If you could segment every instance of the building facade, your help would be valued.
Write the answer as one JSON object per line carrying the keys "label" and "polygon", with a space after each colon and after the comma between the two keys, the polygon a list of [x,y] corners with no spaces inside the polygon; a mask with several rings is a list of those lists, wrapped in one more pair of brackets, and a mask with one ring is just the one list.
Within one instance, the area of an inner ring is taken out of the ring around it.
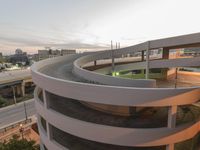
{"label": "building facade", "polygon": [[[41,140],[41,149],[56,150],[70,149],[71,150],[145,150],[182,150],[187,147],[195,149],[199,146],[200,140],[200,123],[199,119],[200,113],[199,103],[200,97],[200,85],[195,83],[200,77],[197,73],[194,77],[194,84],[185,84],[187,78],[191,78],[193,74],[191,73],[184,76],[183,82],[177,84],[177,69],[172,68],[187,67],[200,67],[200,57],[196,57],[172,59],[169,59],[169,49],[181,48],[200,45],[200,33],[145,42],[140,44],[124,48],[113,50],[109,50],[92,53],[87,53],[58,57],[41,61],[32,65],[32,74],[33,80],[37,86],[34,94],[38,120],[38,124]],[[169,70],[167,75],[174,75],[174,82],[162,82],[149,77],[150,73],[150,69],[156,69],[160,69],[164,68]],[[132,79],[120,77],[116,77],[122,71],[145,70],[145,79]],[[118,59],[123,56],[134,52],[141,52],[141,58],[136,58],[132,57],[128,59],[124,58],[119,63]],[[162,48],[162,57],[155,59],[149,51]],[[99,63],[107,58],[108,63],[103,64]],[[114,72],[115,76],[111,76]]]}
{"label": "building facade", "polygon": [[49,49],[47,50],[38,50],[38,57],[37,55],[38,59],[39,60],[43,60],[44,59],[56,57],[66,55],[76,54],[76,50],[70,50],[66,49],[56,50]]}

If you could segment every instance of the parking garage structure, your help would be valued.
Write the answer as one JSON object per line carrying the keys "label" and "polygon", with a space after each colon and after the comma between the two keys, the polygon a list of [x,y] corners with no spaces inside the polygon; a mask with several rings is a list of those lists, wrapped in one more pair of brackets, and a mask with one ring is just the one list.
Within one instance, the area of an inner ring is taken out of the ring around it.
{"label": "parking garage structure", "polygon": [[[154,149],[163,150],[172,150],[192,141],[194,146],[198,146],[199,138],[200,124],[199,117],[200,111],[198,102],[200,98],[200,88],[198,84],[187,85],[183,84],[172,87],[163,87],[159,85],[156,79],[150,78],[151,69],[166,69],[171,71],[171,68],[186,67],[200,67],[200,57],[169,59],[169,50],[171,49],[200,46],[200,33],[193,34],[150,41],[136,45],[114,50],[109,50],[65,56],[44,60],[34,64],[31,69],[34,82],[37,86],[34,94],[37,113],[39,130],[41,138],[41,149],[46,149],[51,150],[58,149],[97,149],[101,150],[114,149],[127,150],[131,149],[146,150]],[[115,72],[126,71],[128,70],[145,70],[145,78],[141,79],[132,79],[116,76]],[[162,56],[153,60],[150,54],[150,50],[162,49]],[[137,52],[141,52],[141,60],[135,61],[135,58],[127,58],[122,56]],[[186,115],[192,115],[189,117],[185,118]],[[108,62],[103,64],[100,62]]]}

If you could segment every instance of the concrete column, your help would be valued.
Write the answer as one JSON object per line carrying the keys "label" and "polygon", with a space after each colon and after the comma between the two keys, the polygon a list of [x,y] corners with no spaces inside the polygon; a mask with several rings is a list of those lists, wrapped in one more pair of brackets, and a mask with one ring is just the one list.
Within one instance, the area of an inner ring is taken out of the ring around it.
{"label": "concrete column", "polygon": [[141,61],[144,61],[144,51],[142,51],[141,54]]}
{"label": "concrete column", "polygon": [[13,93],[14,104],[16,105],[17,101],[16,100],[15,90],[15,86],[11,86]]}
{"label": "concrete column", "polygon": [[174,144],[170,144],[166,146],[166,150],[174,150]]}
{"label": "concrete column", "polygon": [[52,138],[52,130],[50,124],[47,122],[46,121],[47,125],[47,136],[50,141]]}
{"label": "concrete column", "polygon": [[165,59],[169,59],[169,50],[171,49],[164,47],[166,48],[163,48],[162,54],[162,58]]}
{"label": "concrete column", "polygon": [[48,104],[46,96],[46,91],[42,89],[42,91],[44,103],[45,108],[48,109]]}
{"label": "concrete column", "polygon": [[94,64],[95,67],[97,65],[97,61],[95,59]]}
{"label": "concrete column", "polygon": [[23,81],[21,85],[21,96],[24,97],[25,95],[25,82]]}
{"label": "concrete column", "polygon": [[[168,115],[168,128],[175,128],[176,126],[176,122],[177,110],[177,106],[171,106],[170,108],[169,106]],[[174,150],[174,143],[170,143],[170,144],[166,146],[166,150]]]}
{"label": "concrete column", "polygon": [[176,126],[176,122],[177,110],[177,106],[171,106],[170,108],[169,106],[168,115],[168,128],[175,128]]}
{"label": "concrete column", "polygon": [[16,88],[16,94],[22,96],[21,89],[21,85],[17,85]]}
{"label": "concrete column", "polygon": [[[162,51],[162,59],[169,59],[169,50],[171,50],[167,47],[164,47]],[[165,74],[166,80],[167,78],[167,70]]]}
{"label": "concrete column", "polygon": [[147,45],[146,54],[146,73],[145,76],[147,80],[149,77],[149,53],[150,43],[151,42],[147,41]]}
{"label": "concrete column", "polygon": [[45,150],[44,147],[43,143],[40,138],[40,150]]}

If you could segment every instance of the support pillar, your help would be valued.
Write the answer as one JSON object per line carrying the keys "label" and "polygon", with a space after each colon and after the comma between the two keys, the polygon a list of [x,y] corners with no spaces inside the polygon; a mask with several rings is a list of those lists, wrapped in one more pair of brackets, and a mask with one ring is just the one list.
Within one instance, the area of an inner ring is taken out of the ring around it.
{"label": "support pillar", "polygon": [[15,90],[15,86],[11,86],[13,94],[14,103],[16,106],[17,101],[16,100]]}
{"label": "support pillar", "polygon": [[47,127],[47,134],[48,140],[51,140],[52,138],[52,130],[50,124],[47,122],[46,121]]}
{"label": "support pillar", "polygon": [[144,51],[142,51],[141,54],[141,61],[144,61]]}
{"label": "support pillar", "polygon": [[163,47],[162,55],[162,59],[169,59],[169,51],[170,49],[165,47],[164,49]]}
{"label": "support pillar", "polygon": [[[170,106],[168,112],[168,128],[175,128],[176,126],[176,122],[177,110],[177,106]],[[166,150],[174,150],[174,143],[171,143],[166,146]]]}
{"label": "support pillar", "polygon": [[174,144],[170,144],[166,146],[166,150],[174,150]]}
{"label": "support pillar", "polygon": [[23,81],[21,85],[21,96],[24,97],[25,95],[25,82]]}
{"label": "support pillar", "polygon": [[45,150],[44,147],[42,140],[40,138],[40,145],[39,143],[40,147],[40,150]]}
{"label": "support pillar", "polygon": [[149,79],[149,53],[150,43],[151,42],[147,41],[147,45],[146,54],[146,71],[145,78],[148,79]]}
{"label": "support pillar", "polygon": [[177,110],[177,106],[171,106],[170,108],[169,106],[168,115],[168,128],[175,128],[176,126],[176,122]]}
{"label": "support pillar", "polygon": [[44,106],[47,110],[49,108],[49,104],[47,100],[47,97],[46,92],[43,88],[42,91],[44,103]]}
{"label": "support pillar", "polygon": [[17,95],[18,95],[22,96],[21,89],[21,85],[17,85],[16,87],[16,91]]}
{"label": "support pillar", "polygon": [[95,67],[97,65],[97,61],[95,59],[94,64]]}

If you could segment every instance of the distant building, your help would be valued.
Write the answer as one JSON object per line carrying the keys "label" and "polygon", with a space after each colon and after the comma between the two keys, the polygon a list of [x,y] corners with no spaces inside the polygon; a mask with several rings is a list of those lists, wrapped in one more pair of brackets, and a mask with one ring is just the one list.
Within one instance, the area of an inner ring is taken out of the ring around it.
{"label": "distant building", "polygon": [[0,62],[3,61],[3,55],[0,51]]}
{"label": "distant building", "polygon": [[10,56],[9,57],[9,62],[11,62],[13,64],[28,65],[29,64],[29,60],[26,52],[24,52],[20,49],[16,49],[15,54]]}
{"label": "distant building", "polygon": [[49,53],[49,58],[60,56],[61,53],[60,50],[51,50],[50,48]]}
{"label": "distant building", "polygon": [[60,49],[62,50],[55,49],[57,50],[53,50],[49,48],[49,49],[42,50],[38,50],[38,54],[36,56],[35,54],[35,58],[34,56],[35,60],[43,60],[43,59],[55,57],[60,56],[74,54],[76,54],[76,50]]}
{"label": "distant building", "polygon": [[44,59],[49,58],[49,50],[38,50],[38,60],[40,60]]}
{"label": "distant building", "polygon": [[15,54],[18,55],[22,55],[23,53],[23,51],[22,50],[18,48],[18,49],[15,50]]}
{"label": "distant building", "polygon": [[76,54],[76,50],[72,50],[62,49],[61,52],[62,57],[63,55]]}
{"label": "distant building", "polygon": [[195,47],[197,48],[185,48],[184,51],[184,55],[187,56],[199,56],[200,54],[200,47]]}

